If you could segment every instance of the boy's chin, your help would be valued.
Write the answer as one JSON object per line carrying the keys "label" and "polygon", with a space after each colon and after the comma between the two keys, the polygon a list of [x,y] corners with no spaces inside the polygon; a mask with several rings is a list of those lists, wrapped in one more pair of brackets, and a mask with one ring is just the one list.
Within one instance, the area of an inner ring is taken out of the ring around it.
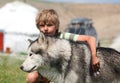
{"label": "boy's chin", "polygon": [[51,37],[55,35],[49,34],[45,34],[45,36],[51,36]]}

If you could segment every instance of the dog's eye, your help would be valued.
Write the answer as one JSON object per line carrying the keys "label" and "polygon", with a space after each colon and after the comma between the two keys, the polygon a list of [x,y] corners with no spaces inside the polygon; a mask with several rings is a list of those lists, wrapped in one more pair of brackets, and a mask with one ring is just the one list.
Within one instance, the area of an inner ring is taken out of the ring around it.
{"label": "dog's eye", "polygon": [[32,56],[32,53],[30,53],[29,56]]}
{"label": "dog's eye", "polygon": [[40,51],[36,51],[35,54],[42,54],[42,50],[38,50]]}

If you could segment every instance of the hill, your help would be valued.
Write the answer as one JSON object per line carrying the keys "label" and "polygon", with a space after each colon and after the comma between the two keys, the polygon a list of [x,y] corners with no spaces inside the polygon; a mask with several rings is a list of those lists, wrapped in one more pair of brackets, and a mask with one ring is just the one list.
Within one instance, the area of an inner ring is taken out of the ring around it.
{"label": "hill", "polygon": [[[61,29],[59,30],[63,31],[64,31],[64,30],[67,26],[71,19],[75,17],[87,17],[93,19],[94,24],[93,24],[98,33],[98,35],[102,43],[103,42],[110,43],[113,39],[114,38],[118,36],[119,34],[120,36],[119,32],[120,30],[119,26],[120,28],[120,4],[88,4],[72,3],[56,3],[41,1],[42,2],[31,0],[27,0],[27,3],[32,5],[33,6],[34,6],[40,10],[47,8],[51,8],[55,9],[58,13],[60,18],[60,23],[61,23],[60,25]],[[1,5],[0,6],[1,6],[7,2],[3,1],[0,1]]]}

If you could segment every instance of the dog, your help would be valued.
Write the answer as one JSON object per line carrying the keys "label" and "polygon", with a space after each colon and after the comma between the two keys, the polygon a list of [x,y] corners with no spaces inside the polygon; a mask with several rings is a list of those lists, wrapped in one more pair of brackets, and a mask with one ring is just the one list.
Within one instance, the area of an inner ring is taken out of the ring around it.
{"label": "dog", "polygon": [[26,72],[37,71],[42,75],[46,77],[55,83],[120,83],[120,53],[117,51],[111,48],[98,47],[97,50],[97,55],[99,59],[100,63],[100,72],[98,76],[93,75],[93,73],[91,65],[91,52],[88,45],[86,43],[80,42],[74,42],[63,39],[61,39],[53,37],[47,37],[42,33],[40,33],[40,35],[37,39],[33,41],[31,39],[28,51],[28,55],[24,62],[23,63],[20,68],[24,71]]}

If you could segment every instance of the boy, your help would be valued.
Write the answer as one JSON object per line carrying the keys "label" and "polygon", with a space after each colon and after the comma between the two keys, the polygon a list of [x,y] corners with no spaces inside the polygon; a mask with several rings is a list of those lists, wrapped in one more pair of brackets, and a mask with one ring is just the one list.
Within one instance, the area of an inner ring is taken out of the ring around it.
{"label": "boy", "polygon": [[[58,32],[59,28],[59,20],[58,15],[56,11],[52,9],[46,9],[44,10],[40,13],[38,15],[36,19],[36,23],[37,27],[38,28],[40,32],[42,32],[47,36],[52,36],[65,39],[75,41],[79,42],[77,41],[86,41],[88,44],[91,50],[92,58],[92,66],[94,73],[98,72],[100,67],[99,61],[96,55],[96,39],[94,37],[85,35],[80,35],[69,33],[64,33]],[[45,83],[44,80],[44,78],[43,80],[40,78],[43,78],[40,74],[39,76],[39,73],[35,71],[36,72],[33,72],[29,73],[26,79],[27,81],[27,83]]]}

